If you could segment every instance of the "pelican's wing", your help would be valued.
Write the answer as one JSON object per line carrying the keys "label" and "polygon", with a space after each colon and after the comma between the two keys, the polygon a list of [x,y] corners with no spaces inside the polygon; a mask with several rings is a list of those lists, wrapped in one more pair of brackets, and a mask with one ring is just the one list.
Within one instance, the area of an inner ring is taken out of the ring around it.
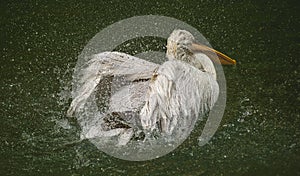
{"label": "pelican's wing", "polygon": [[[218,97],[219,91],[219,87],[217,82],[211,75],[196,68],[186,63],[179,61],[173,60],[165,62],[157,71],[155,76],[150,84],[148,94],[146,98],[146,102],[140,113],[142,126],[145,129],[152,129],[157,128],[157,124],[159,124],[159,128],[164,132],[171,134],[176,125],[179,124],[183,127],[191,128],[192,126],[201,112],[202,113],[212,108]],[[203,57],[207,57],[204,54]]]}
{"label": "pelican's wing", "polygon": [[[88,98],[95,89],[98,84],[105,79],[116,76],[123,76],[127,81],[131,81],[147,79],[151,78],[153,72],[159,65],[156,64],[124,53],[114,52],[105,52],[91,56],[91,58],[86,64],[84,68],[80,71],[79,76],[77,80],[75,88],[72,93],[73,100],[68,110],[67,115],[71,116],[82,108],[86,102]],[[103,87],[107,85],[99,85]]]}

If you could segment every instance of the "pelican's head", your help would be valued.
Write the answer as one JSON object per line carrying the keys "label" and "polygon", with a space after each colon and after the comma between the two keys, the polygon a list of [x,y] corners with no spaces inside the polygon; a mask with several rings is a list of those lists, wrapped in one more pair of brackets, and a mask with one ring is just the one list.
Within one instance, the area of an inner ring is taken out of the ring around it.
{"label": "pelican's head", "polygon": [[185,30],[181,30],[177,29],[172,32],[167,41],[167,53],[166,55],[169,60],[174,60],[172,59],[181,60],[189,63],[193,63],[195,58],[194,55],[197,53],[202,53],[208,56],[212,61],[226,65],[233,65],[237,62],[224,54],[209,47],[202,44],[197,43],[195,40],[194,36],[189,32]]}
{"label": "pelican's head", "polygon": [[192,45],[194,42],[194,36],[189,32],[185,30],[174,30],[169,37],[167,41],[167,55],[166,53],[167,58],[171,60],[174,59],[187,61],[188,57],[191,53],[191,51],[190,49]]}

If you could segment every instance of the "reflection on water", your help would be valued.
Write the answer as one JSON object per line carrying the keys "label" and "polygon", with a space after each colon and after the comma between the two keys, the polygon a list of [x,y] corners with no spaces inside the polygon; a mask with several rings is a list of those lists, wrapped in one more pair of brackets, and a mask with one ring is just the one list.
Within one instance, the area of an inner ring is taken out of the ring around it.
{"label": "reflection on water", "polygon": [[[165,175],[198,175],[202,173],[206,175],[240,175],[244,174],[251,175],[299,175],[298,164],[300,160],[299,142],[300,136],[299,97],[299,62],[297,58],[299,38],[299,7],[293,1],[279,2],[259,2],[248,1],[238,2],[228,1],[221,3],[199,1],[181,2],[176,1],[164,2],[109,2],[85,3],[76,2],[27,3],[1,2],[0,28],[1,76],[1,95],[0,106],[1,116],[0,171],[1,175],[42,174],[59,175],[98,175],[102,173],[109,175]],[[186,22],[195,27],[207,37],[215,48],[235,58],[238,62],[236,68],[224,67],[227,83],[227,106],[222,123],[214,137],[207,145],[200,148],[197,144],[197,130],[177,149],[164,157],[152,161],[142,162],[129,162],[116,159],[98,150],[88,141],[79,141],[80,128],[74,119],[68,119],[65,115],[69,103],[72,75],[77,56],[91,37],[108,25],[128,17],[148,14],[154,14],[170,16]]]}

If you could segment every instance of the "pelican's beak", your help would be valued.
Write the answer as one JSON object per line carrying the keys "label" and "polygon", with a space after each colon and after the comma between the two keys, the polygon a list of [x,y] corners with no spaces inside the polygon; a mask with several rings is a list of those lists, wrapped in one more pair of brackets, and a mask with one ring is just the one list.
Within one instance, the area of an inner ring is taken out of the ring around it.
{"label": "pelican's beak", "polygon": [[207,55],[210,59],[216,63],[221,63],[223,65],[234,65],[236,64],[236,60],[232,59],[228,56],[220,52],[202,44],[194,43],[193,43],[191,47],[191,51],[194,52],[201,52]]}

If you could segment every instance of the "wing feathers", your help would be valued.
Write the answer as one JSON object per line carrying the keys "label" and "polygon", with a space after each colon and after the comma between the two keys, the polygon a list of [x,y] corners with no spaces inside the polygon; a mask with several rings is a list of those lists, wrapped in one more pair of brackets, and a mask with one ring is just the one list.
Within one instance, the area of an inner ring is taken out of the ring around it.
{"label": "wing feathers", "polygon": [[104,52],[99,54],[93,55],[82,70],[78,75],[78,81],[74,84],[78,85],[74,89],[72,94],[74,98],[67,112],[67,116],[72,116],[83,108],[87,100],[95,89],[99,83],[101,79],[105,76],[124,76],[128,81],[132,81],[142,79],[147,79],[151,78],[153,72],[158,66],[157,64],[146,61],[123,53],[115,52]]}

